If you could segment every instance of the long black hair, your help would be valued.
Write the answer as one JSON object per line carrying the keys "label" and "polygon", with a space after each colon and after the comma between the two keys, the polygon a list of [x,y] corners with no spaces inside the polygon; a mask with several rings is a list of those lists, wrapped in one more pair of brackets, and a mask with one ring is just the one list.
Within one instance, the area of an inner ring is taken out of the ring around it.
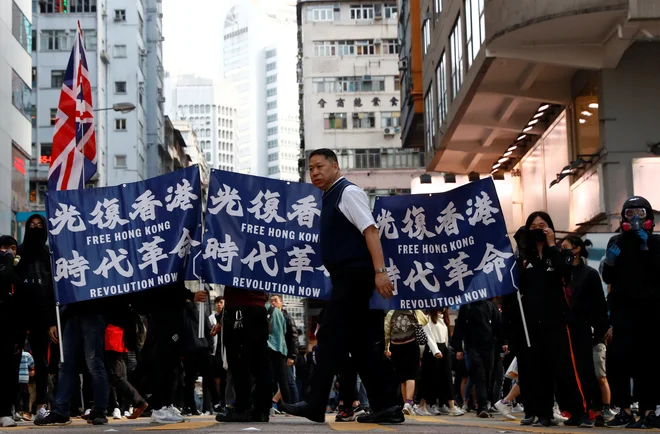
{"label": "long black hair", "polygon": [[[543,211],[535,211],[529,215],[524,226],[526,235],[528,234],[531,226],[534,220],[538,217],[545,221],[550,229],[555,230],[554,224],[549,214]],[[535,243],[529,242],[528,238],[524,244],[524,258],[529,259],[535,257],[537,253]],[[546,241],[546,246],[544,246],[544,249],[548,247]]]}
{"label": "long black hair", "polygon": [[588,259],[589,254],[586,248],[592,246],[592,242],[589,240],[584,240],[578,236],[569,234],[562,239],[562,244],[564,240],[568,242],[573,246],[574,249],[580,247],[580,258],[584,260]]}

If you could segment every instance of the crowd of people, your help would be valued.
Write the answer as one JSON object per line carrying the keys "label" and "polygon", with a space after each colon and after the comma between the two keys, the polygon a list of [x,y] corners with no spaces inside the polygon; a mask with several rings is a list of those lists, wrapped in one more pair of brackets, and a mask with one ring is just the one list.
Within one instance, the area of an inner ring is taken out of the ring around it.
{"label": "crowd of people", "polygon": [[[557,240],[551,216],[535,211],[516,234],[520,292],[461,306],[452,327],[450,310],[406,310],[386,312],[368,309],[373,291],[388,299],[394,290],[386,270],[377,227],[370,212],[367,195],[340,174],[335,153],[321,148],[310,155],[311,182],[324,191],[320,233],[323,262],[331,276],[333,290],[316,330],[317,344],[308,350],[300,345],[297,326],[285,309],[280,295],[228,287],[212,302],[208,290],[191,291],[181,282],[132,294],[75,303],[61,309],[61,329],[57,327],[46,219],[36,214],[28,219],[22,244],[9,236],[0,236],[0,426],[16,426],[16,420],[32,421],[37,425],[65,425],[78,416],[97,426],[108,423],[108,415],[114,419],[148,417],[155,423],[178,423],[187,415],[214,414],[219,422],[268,422],[273,415],[287,413],[323,423],[328,412],[336,412],[336,422],[402,423],[407,415],[461,415],[470,410],[483,419],[498,414],[510,420],[520,411],[522,424],[543,427],[559,424],[582,427],[603,426],[660,429],[656,408],[660,403],[660,380],[656,373],[655,333],[660,329],[660,279],[660,236],[653,234],[653,207],[644,198],[632,197],[622,207],[620,233],[610,240],[600,273],[586,264],[589,244],[576,235]],[[200,338],[199,305],[205,304],[205,316]],[[606,298],[600,275],[609,288]]]}

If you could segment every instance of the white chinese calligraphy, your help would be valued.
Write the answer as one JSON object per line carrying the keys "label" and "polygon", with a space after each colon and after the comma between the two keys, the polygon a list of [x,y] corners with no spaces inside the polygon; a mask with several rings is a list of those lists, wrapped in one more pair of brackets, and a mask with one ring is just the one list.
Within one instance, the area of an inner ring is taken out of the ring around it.
{"label": "white chinese calligraphy", "polygon": [[450,258],[448,264],[443,267],[449,271],[449,276],[450,280],[446,281],[444,285],[450,286],[457,282],[458,282],[459,290],[465,292],[463,279],[468,276],[473,275],[473,272],[468,269],[468,265],[462,262],[466,259],[469,259],[469,255],[464,252],[460,252],[457,258]]}
{"label": "white chinese calligraphy", "polygon": [[313,195],[308,196],[300,199],[293,205],[292,204],[293,212],[287,213],[287,217],[290,221],[296,218],[299,226],[306,226],[309,228],[313,228],[314,216],[320,216],[321,212],[317,207],[315,199]]}
{"label": "white chinese calligraphy", "polygon": [[86,227],[79,212],[77,210],[75,206],[59,203],[60,209],[56,210],[55,217],[49,219],[53,228],[51,231],[51,235],[58,235],[65,226],[70,232],[80,232],[86,230]]}
{"label": "white chinese calligraphy", "polygon": [[158,245],[166,240],[159,236],[155,236],[151,242],[144,242],[138,252],[143,254],[141,258],[143,262],[137,266],[142,270],[150,266],[154,274],[158,274],[158,262],[169,257],[163,253],[163,249]]}
{"label": "white chinese calligraphy", "polygon": [[422,241],[424,237],[431,238],[437,235],[427,230],[425,220],[424,207],[417,207],[413,206],[412,209],[408,209],[403,222],[406,225],[402,228],[402,232],[406,233],[411,238],[416,238]]}
{"label": "white chinese calligraphy", "polygon": [[447,235],[459,235],[458,220],[464,220],[464,217],[457,211],[455,206],[453,202],[449,202],[446,208],[442,211],[440,216],[437,218],[438,224],[435,229],[438,235],[442,235],[443,229]]}
{"label": "white chinese calligraphy", "polygon": [[129,220],[121,218],[119,214],[119,203],[118,199],[114,198],[110,200],[104,198],[103,202],[98,201],[94,210],[90,215],[94,217],[89,223],[96,226],[100,229],[108,228],[109,229],[114,229],[118,223],[121,226],[129,223]]}
{"label": "white chinese calligraphy", "polygon": [[391,212],[385,209],[382,209],[380,214],[377,217],[377,224],[379,231],[379,236],[382,237],[384,233],[387,239],[398,239],[399,237],[398,231],[393,218]]}
{"label": "white chinese calligraphy", "polygon": [[279,200],[280,194],[277,192],[271,192],[267,189],[265,193],[260,190],[258,194],[251,202],[254,206],[246,210],[253,214],[257,220],[263,220],[267,223],[269,223],[273,220],[280,223],[285,222],[286,219],[278,215]]}
{"label": "white chinese calligraphy", "polygon": [[57,283],[63,278],[67,280],[74,278],[78,279],[78,281],[70,281],[71,284],[78,287],[82,287],[86,285],[85,271],[89,269],[89,262],[75,250],[72,251],[73,257],[70,261],[65,258],[59,258],[55,263],[56,267],[54,279]]}
{"label": "white chinese calligraphy", "polygon": [[[105,250],[109,257],[104,257],[102,262],[98,268],[92,272],[95,274],[101,275],[105,278],[108,278],[108,270],[115,269],[121,276],[128,278],[133,276],[133,266],[127,258],[128,253],[126,249],[120,248],[118,251],[119,255],[113,250],[109,249]],[[126,260],[127,267],[125,268],[121,266],[121,261],[123,261]]]}
{"label": "white chinese calligraphy", "polygon": [[217,239],[213,238],[208,239],[205,250],[202,256],[204,260],[211,258],[222,261],[217,264],[220,269],[226,272],[231,272],[232,266],[233,258],[238,256],[239,247],[232,240],[229,234],[225,234],[225,243],[219,243]]}
{"label": "white chinese calligraphy", "polygon": [[191,238],[188,228],[183,228],[183,232],[182,236],[172,251],[171,250],[169,254],[176,253],[182,260],[185,256],[190,254],[190,248],[198,246],[202,243]]}
{"label": "white chinese calligraphy", "polygon": [[132,205],[132,208],[136,211],[130,212],[129,217],[134,221],[138,215],[144,223],[151,220],[156,220],[155,210],[157,206],[162,208],[162,202],[155,199],[155,196],[151,190],[147,190],[142,194],[140,195]]}
{"label": "white chinese calligraphy", "polygon": [[284,267],[284,273],[288,273],[295,272],[296,274],[295,280],[299,283],[301,283],[302,274],[304,271],[313,272],[314,268],[310,266],[312,260],[307,256],[310,254],[316,254],[310,245],[306,244],[304,249],[294,246],[292,250],[287,252],[288,256],[294,256],[289,261],[289,267]]}
{"label": "white chinese calligraphy", "polygon": [[[411,269],[409,276],[403,283],[415,292],[416,283],[421,281],[424,287],[429,291],[435,293],[440,292],[440,284],[437,278],[432,274],[434,269],[433,264],[426,262],[424,265],[418,261],[414,261],[415,269]],[[428,277],[430,274],[433,278],[433,283],[430,282]],[[425,264],[426,270],[424,267]]]}
{"label": "white chinese calligraphy", "polygon": [[480,196],[476,196],[474,200],[474,210],[473,207],[473,202],[472,198],[467,201],[468,208],[465,213],[469,216],[468,221],[473,227],[479,222],[480,222],[487,226],[497,221],[491,216],[500,212],[499,209],[492,206],[492,201],[487,193],[482,191]]}
{"label": "white chinese calligraphy", "polygon": [[198,199],[198,195],[193,193],[193,187],[187,179],[183,179],[181,184],[177,183],[174,189],[171,185],[167,190],[168,194],[165,199],[166,203],[167,203],[166,208],[170,212],[177,208],[181,209],[183,211],[190,209],[194,207],[191,201]]}
{"label": "white chinese calligraphy", "polygon": [[400,275],[400,271],[391,258],[389,260],[389,265],[387,268],[388,275],[393,284],[393,295],[398,295],[398,282],[401,278]]}
{"label": "white chinese calligraphy", "polygon": [[218,189],[218,192],[216,196],[211,196],[210,201],[214,207],[208,209],[208,212],[215,215],[219,213],[224,207],[228,215],[236,217],[241,217],[244,215],[240,197],[237,190],[223,183],[223,188]]}
{"label": "white chinese calligraphy", "polygon": [[330,277],[330,273],[327,271],[326,267],[322,265],[323,266],[316,267],[316,270],[321,271],[323,272],[325,277]]}
{"label": "white chinese calligraphy", "polygon": [[503,278],[501,270],[506,267],[505,259],[512,257],[514,253],[505,253],[495,249],[493,245],[489,243],[486,243],[486,251],[479,265],[474,271],[479,271],[483,270],[487,275],[495,271],[499,282],[501,283]]}
{"label": "white chinese calligraphy", "polygon": [[273,261],[273,266],[271,267],[268,262],[268,258],[276,256],[277,248],[273,245],[269,245],[269,251],[266,250],[265,244],[260,241],[258,241],[259,253],[255,247],[248,256],[241,260],[242,263],[248,265],[249,269],[254,271],[254,266],[256,262],[260,262],[265,272],[272,277],[276,276],[279,270],[276,258]]}

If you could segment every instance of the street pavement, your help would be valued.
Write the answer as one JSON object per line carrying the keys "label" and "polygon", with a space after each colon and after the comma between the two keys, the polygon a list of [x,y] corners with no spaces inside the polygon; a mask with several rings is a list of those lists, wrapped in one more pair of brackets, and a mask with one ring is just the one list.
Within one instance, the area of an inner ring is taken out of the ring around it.
{"label": "street pavement", "polygon": [[[277,416],[272,418],[269,424],[218,424],[212,416],[190,417],[185,423],[169,425],[152,425],[149,418],[141,418],[136,421],[123,419],[119,421],[111,420],[109,424],[104,426],[93,426],[80,419],[73,419],[72,424],[64,427],[39,427],[27,422],[21,422],[16,428],[0,428],[0,433],[11,433],[15,431],[37,431],[41,433],[122,433],[143,431],[148,432],[181,432],[188,431],[202,433],[226,432],[231,433],[251,432],[260,433],[292,433],[357,432],[437,433],[474,434],[552,433],[557,434],[592,433],[613,433],[629,431],[622,429],[603,428],[585,429],[559,426],[548,428],[522,427],[517,421],[506,421],[501,418],[481,419],[472,414],[455,418],[444,416],[408,416],[405,423],[400,425],[384,425],[349,423],[335,423],[334,415],[328,415],[326,424],[316,424],[300,418],[287,416]],[[660,432],[660,430],[645,430],[645,432]]]}

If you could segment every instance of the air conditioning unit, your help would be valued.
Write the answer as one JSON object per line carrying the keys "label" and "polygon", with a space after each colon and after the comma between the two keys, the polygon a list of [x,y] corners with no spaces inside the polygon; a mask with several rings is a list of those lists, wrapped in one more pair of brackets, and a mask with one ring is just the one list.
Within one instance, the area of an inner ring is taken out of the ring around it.
{"label": "air conditioning unit", "polygon": [[383,131],[384,135],[387,136],[393,136],[395,133],[393,128],[385,128]]}
{"label": "air conditioning unit", "polygon": [[398,67],[399,71],[404,71],[408,69],[408,60],[409,59],[405,58],[398,61]]}
{"label": "air conditioning unit", "polygon": [[100,54],[100,58],[103,63],[107,65],[108,64],[110,63],[110,58],[106,50],[101,50]]}

